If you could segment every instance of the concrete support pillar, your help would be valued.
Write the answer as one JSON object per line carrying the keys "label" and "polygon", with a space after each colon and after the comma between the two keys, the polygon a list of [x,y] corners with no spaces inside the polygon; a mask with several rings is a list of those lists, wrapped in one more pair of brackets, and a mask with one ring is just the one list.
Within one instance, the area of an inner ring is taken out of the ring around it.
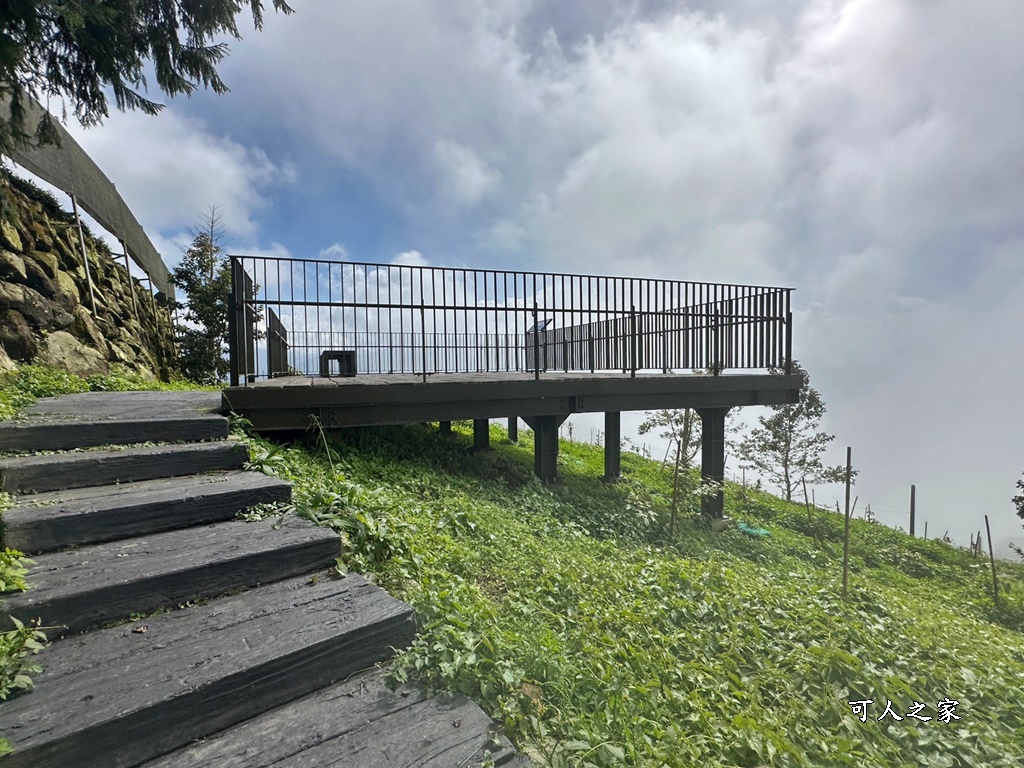
{"label": "concrete support pillar", "polygon": [[441,434],[448,435],[452,434],[452,425],[451,421],[439,421],[439,433]]}
{"label": "concrete support pillar", "polygon": [[473,453],[483,453],[490,452],[491,448],[489,440],[489,419],[475,419],[473,422],[473,434],[474,438],[473,449]]}
{"label": "concrete support pillar", "polygon": [[535,432],[535,473],[545,483],[553,483],[557,478],[558,428],[568,416],[562,415],[543,415],[523,418]]}
{"label": "concrete support pillar", "polygon": [[[724,483],[725,457],[725,419],[730,408],[700,408],[696,410],[702,421],[702,437],[701,468],[703,481],[712,480],[720,484]],[[702,497],[702,513],[711,518],[722,518],[724,513],[724,493],[720,490],[716,495]]]}
{"label": "concrete support pillar", "polygon": [[605,469],[604,480],[608,482],[615,482],[619,480],[621,475],[621,412],[605,412],[604,453]]}
{"label": "concrete support pillar", "polygon": [[514,443],[518,442],[518,417],[514,416],[510,416],[508,419],[508,427],[507,431],[509,440]]}

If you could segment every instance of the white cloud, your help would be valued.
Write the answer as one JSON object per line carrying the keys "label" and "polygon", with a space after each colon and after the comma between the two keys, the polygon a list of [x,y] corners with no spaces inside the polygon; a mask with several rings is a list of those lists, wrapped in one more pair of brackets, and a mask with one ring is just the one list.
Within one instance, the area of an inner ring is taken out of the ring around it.
{"label": "white cloud", "polygon": [[70,123],[67,128],[116,186],[138,219],[151,234],[161,230],[180,231],[193,225],[210,206],[217,206],[227,232],[233,237],[254,238],[259,231],[258,212],[269,203],[269,191],[276,185],[287,185],[295,180],[287,164],[273,163],[261,148],[246,147],[227,137],[214,135],[202,122],[179,113],[174,105],[154,118],[138,113],[112,113],[101,127],[86,130]]}
{"label": "white cloud", "polygon": [[486,252],[497,251],[503,253],[518,251],[523,248],[530,235],[529,231],[524,226],[509,219],[500,219],[491,226],[480,232],[477,237],[477,242],[482,250]]}
{"label": "white cloud", "polygon": [[430,266],[430,262],[418,250],[412,250],[397,254],[389,263],[399,266]]}
{"label": "white cloud", "polygon": [[345,261],[349,260],[349,252],[345,245],[337,242],[319,251],[318,258],[323,259],[339,261]]}
{"label": "white cloud", "polygon": [[501,179],[501,173],[488,166],[472,149],[452,141],[440,140],[434,144],[434,155],[441,170],[441,187],[444,194],[458,206],[469,207],[478,203],[495,189]]}

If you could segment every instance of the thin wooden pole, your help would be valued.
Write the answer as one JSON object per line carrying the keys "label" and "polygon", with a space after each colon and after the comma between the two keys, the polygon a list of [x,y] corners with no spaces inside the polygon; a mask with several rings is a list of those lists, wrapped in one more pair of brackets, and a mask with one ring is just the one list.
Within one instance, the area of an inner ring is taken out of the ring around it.
{"label": "thin wooden pole", "polygon": [[805,509],[807,513],[809,523],[813,523],[813,519],[812,516],[809,502],[806,482],[806,478],[802,477],[803,492],[805,499]]}
{"label": "thin wooden pole", "polygon": [[985,523],[989,549],[993,583],[993,591],[996,609],[1000,608],[997,576],[994,558],[994,554],[988,516],[985,514]]}
{"label": "thin wooden pole", "polygon": [[851,511],[850,499],[851,485],[852,457],[852,448],[848,446],[845,479],[845,515],[844,538],[843,563],[843,594],[844,600],[847,596],[848,590],[849,554],[849,542]]}
{"label": "thin wooden pole", "polygon": [[133,312],[137,321],[138,319],[138,308],[136,295],[134,285],[134,281],[131,275],[129,263],[129,258],[128,249],[125,240],[120,240],[125,260],[125,267],[127,275],[127,280],[132,299]]}
{"label": "thin wooden pole", "polygon": [[80,243],[80,247],[86,275],[89,292],[92,314],[96,316],[96,308],[93,284],[91,276],[91,271],[85,242],[83,229],[78,209],[76,196],[72,195],[73,210],[78,231]]}
{"label": "thin wooden pole", "polygon": [[915,523],[916,501],[916,485],[912,484],[910,494],[910,514],[909,533],[913,538],[915,535]]}

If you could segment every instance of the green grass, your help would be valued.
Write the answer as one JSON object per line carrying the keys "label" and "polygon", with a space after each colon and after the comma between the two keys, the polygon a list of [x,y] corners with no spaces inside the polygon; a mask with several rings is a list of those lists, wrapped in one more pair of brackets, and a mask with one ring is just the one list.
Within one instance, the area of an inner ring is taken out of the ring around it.
{"label": "green grass", "polygon": [[[349,432],[327,452],[321,436],[309,438],[318,447],[277,447],[254,441],[254,463],[296,482],[296,511],[342,531],[348,567],[366,572],[415,608],[421,633],[391,670],[396,680],[414,676],[433,688],[472,695],[540,764],[584,766],[1017,766],[1024,756],[1024,637],[1020,632],[1024,568],[1001,562],[1004,611],[993,611],[985,562],[940,542],[915,540],[874,523],[853,521],[850,597],[841,598],[842,520],[836,514],[784,502],[767,494],[728,486],[727,513],[771,532],[766,538],[709,530],[697,515],[696,478],[687,477],[682,525],[670,542],[666,531],[670,485],[659,463],[624,454],[625,483],[601,484],[602,452],[592,445],[561,444],[561,484],[545,489],[533,477],[530,433],[515,447],[492,427],[493,457],[470,457],[468,430],[448,439],[423,426]],[[919,701],[931,722],[878,720],[888,699],[902,717]],[[959,721],[937,722],[937,702],[946,698],[958,701]],[[874,699],[863,724],[847,702]]]}

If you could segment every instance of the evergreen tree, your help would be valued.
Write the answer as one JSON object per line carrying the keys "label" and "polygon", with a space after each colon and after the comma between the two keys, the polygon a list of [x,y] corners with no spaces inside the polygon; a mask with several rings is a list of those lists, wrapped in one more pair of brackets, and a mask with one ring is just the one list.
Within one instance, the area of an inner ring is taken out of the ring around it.
{"label": "evergreen tree", "polygon": [[[229,51],[222,37],[240,38],[235,18],[247,4],[257,30],[263,26],[262,0],[187,0],[180,2],[143,0],[9,0],[0,3],[0,104],[9,101],[10,114],[0,116],[0,152],[7,152],[34,136],[39,143],[52,143],[57,138],[48,115],[37,125],[26,124],[26,97],[32,97],[47,106],[52,98],[70,108],[83,125],[95,124],[108,114],[107,90],[112,93],[118,109],[139,109],[148,114],[156,114],[163,106],[144,96],[147,86],[146,74],[151,71],[158,87],[169,96],[189,95],[202,86],[221,94],[228,90],[215,69]],[[276,11],[291,13],[285,0],[271,0]]]}
{"label": "evergreen tree", "polygon": [[179,348],[179,367],[186,378],[200,383],[215,384],[224,381],[229,369],[226,355],[228,342],[229,298],[231,283],[230,265],[221,246],[223,233],[217,208],[213,206],[202,219],[202,228],[194,233],[194,238],[183,258],[172,274],[175,285],[187,295],[187,303],[177,303],[176,307],[183,311],[184,322],[176,324],[176,338]]}
{"label": "evergreen tree", "polygon": [[[758,418],[758,425],[738,444],[737,453],[746,468],[753,469],[783,490],[787,501],[792,500],[792,495],[802,482],[843,482],[845,478],[845,466],[825,467],[820,456],[835,437],[817,429],[826,409],[825,404],[817,390],[810,386],[808,373],[794,360],[791,373],[801,377],[800,403],[768,406],[772,414]],[[771,374],[784,375],[784,369],[771,369]]]}

